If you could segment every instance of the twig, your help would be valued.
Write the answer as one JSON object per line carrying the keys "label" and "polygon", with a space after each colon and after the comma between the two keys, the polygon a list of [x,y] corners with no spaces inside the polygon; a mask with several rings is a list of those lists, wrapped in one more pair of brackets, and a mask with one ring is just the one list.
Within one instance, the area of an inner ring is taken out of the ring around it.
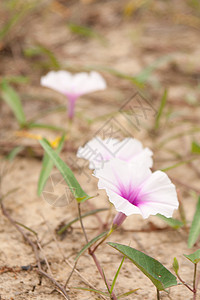
{"label": "twig", "polygon": [[1,200],[1,209],[3,214],[23,237],[25,240],[31,247],[34,253],[37,263],[38,269],[38,273],[47,278],[56,286],[59,292],[63,295],[65,299],[70,300],[70,299],[64,287],[57,282],[52,276],[47,273],[42,269],[39,254],[37,244],[31,240],[25,232],[21,229],[19,225],[17,225],[15,221],[9,214],[5,208],[3,203]]}
{"label": "twig", "polygon": [[46,257],[43,250],[41,245],[39,241],[37,239],[37,243],[38,247],[43,254],[45,262],[49,271],[51,275],[52,276],[53,276],[50,266]]}

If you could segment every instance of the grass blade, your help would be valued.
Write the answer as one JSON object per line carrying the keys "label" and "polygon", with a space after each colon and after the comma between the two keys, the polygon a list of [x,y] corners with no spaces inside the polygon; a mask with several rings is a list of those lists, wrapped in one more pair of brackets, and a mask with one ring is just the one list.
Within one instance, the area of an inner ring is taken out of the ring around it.
{"label": "grass blade", "polygon": [[191,227],[190,229],[188,241],[188,246],[189,248],[193,247],[193,246],[197,240],[200,234],[200,198],[199,196],[198,202],[196,208],[196,212],[195,212]]}
{"label": "grass blade", "polygon": [[157,59],[151,64],[145,68],[136,76],[135,77],[136,80],[141,83],[145,83],[149,78],[153,72],[154,71],[163,63],[165,63],[171,60],[172,56],[170,55],[165,55]]}
{"label": "grass blade", "polygon": [[5,102],[9,105],[13,112],[20,126],[24,126],[26,124],[26,120],[24,112],[21,101],[18,95],[14,89],[4,80],[1,83],[2,97]]}
{"label": "grass blade", "polygon": [[168,95],[167,89],[165,89],[162,97],[161,100],[160,106],[158,110],[157,116],[156,116],[154,129],[157,130],[159,127],[160,123],[160,119],[162,115],[163,111],[167,101],[167,93]]}
{"label": "grass blade", "polygon": [[29,129],[34,128],[40,128],[52,130],[61,132],[65,133],[65,129],[61,127],[56,126],[48,124],[37,123],[31,122],[32,123],[28,123],[27,126]]}
{"label": "grass blade", "polygon": [[111,286],[110,293],[111,294],[113,290],[118,276],[122,266],[125,259],[125,255],[122,259],[122,260],[118,269],[116,273]]}
{"label": "grass blade", "polygon": [[[40,196],[42,192],[48,178],[54,165],[53,161],[52,160],[46,152],[45,153],[43,159],[41,173],[40,171],[40,176],[38,182],[38,187],[37,194]],[[63,147],[65,139],[65,135],[63,135],[58,145],[58,146],[55,151],[58,155],[60,153]]]}
{"label": "grass blade", "polygon": [[72,287],[72,289],[76,289],[88,291],[94,292],[105,296],[109,297],[109,294],[101,291],[99,290],[94,289],[90,288],[76,287]]}
{"label": "grass blade", "polygon": [[20,152],[24,150],[25,147],[23,146],[18,146],[14,147],[6,156],[6,159],[10,161],[12,161]]}
{"label": "grass blade", "polygon": [[131,294],[137,292],[135,291],[139,290],[139,288],[132,290],[128,292],[121,294],[117,297],[118,299],[131,295]]}
{"label": "grass blade", "polygon": [[49,68],[58,69],[60,69],[60,64],[52,51],[42,45],[39,44],[34,47],[31,47],[24,50],[24,54],[25,56],[30,58],[39,56],[43,56],[43,57],[47,58],[48,62],[48,64],[47,64]]}
{"label": "grass blade", "polygon": [[50,157],[62,175],[63,177],[77,201],[79,203],[83,202],[91,198],[91,197],[84,192],[76,178],[71,170],[67,165],[49,145],[49,143],[44,139],[43,139],[39,141],[41,145]]}
{"label": "grass blade", "polygon": [[107,42],[104,36],[103,36],[96,31],[90,27],[82,26],[81,26],[77,24],[71,23],[67,25],[69,26],[68,27],[72,33],[76,34],[83,37],[90,38],[98,39],[104,45],[108,44],[107,43]]}

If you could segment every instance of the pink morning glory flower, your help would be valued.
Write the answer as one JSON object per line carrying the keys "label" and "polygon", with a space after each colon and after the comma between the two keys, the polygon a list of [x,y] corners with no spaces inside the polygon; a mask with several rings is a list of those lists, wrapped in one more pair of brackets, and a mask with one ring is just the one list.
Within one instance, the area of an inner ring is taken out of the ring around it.
{"label": "pink morning glory flower", "polygon": [[152,167],[153,163],[152,157],[153,153],[149,148],[143,148],[142,143],[138,140],[134,138],[125,138],[122,142],[114,138],[108,138],[103,140],[99,137],[95,137],[90,141],[83,147],[79,147],[77,152],[77,156],[84,159],[89,160],[89,168],[97,170],[103,168],[105,163],[111,159],[115,157],[120,159],[131,163],[135,160],[145,160],[147,167]]}
{"label": "pink morning glory flower", "polygon": [[119,226],[125,220],[126,216],[133,214],[141,214],[143,218],[147,218],[151,215],[155,215],[159,213],[167,217],[171,217],[174,210],[178,208],[178,202],[176,190],[166,173],[159,171],[152,172],[146,165],[145,160],[135,161],[132,163],[125,162],[117,158],[113,158],[105,165],[103,169],[97,170],[94,175],[99,179],[98,185],[99,189],[105,189],[110,201],[115,207],[118,212],[113,221],[113,226]]}
{"label": "pink morning glory flower", "polygon": [[67,97],[69,101],[68,108],[68,115],[71,120],[74,116],[74,110],[76,99],[85,94],[100,90],[104,90],[106,87],[106,83],[102,76],[98,73],[93,71],[89,73],[83,72],[75,74],[70,74],[72,73],[65,71],[62,70],[58,71],[51,71],[45,76],[41,77],[41,85],[55,90],[63,94]]}

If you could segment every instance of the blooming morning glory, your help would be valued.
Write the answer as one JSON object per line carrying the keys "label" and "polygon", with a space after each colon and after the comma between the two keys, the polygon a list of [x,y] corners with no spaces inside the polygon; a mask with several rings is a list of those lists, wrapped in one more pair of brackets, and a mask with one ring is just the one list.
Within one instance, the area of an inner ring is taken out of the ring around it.
{"label": "blooming morning glory", "polygon": [[146,165],[146,161],[135,161],[131,164],[116,158],[113,158],[105,165],[103,169],[97,170],[94,175],[99,179],[98,185],[99,189],[105,189],[111,203],[113,203],[117,211],[119,212],[114,219],[113,225],[119,226],[124,220],[128,216],[132,214],[141,214],[143,218],[147,218],[151,215],[155,215],[159,213],[167,217],[171,217],[174,210],[178,208],[178,202],[176,190],[166,173],[159,171],[152,172]]}
{"label": "blooming morning glory", "polygon": [[45,76],[41,77],[41,85],[55,90],[63,94],[67,97],[69,101],[68,110],[68,115],[71,120],[74,116],[74,110],[76,99],[85,94],[100,90],[104,90],[106,87],[106,83],[102,76],[98,73],[93,71],[89,73],[83,72],[75,74],[70,74],[72,73],[65,71],[62,70],[58,71],[51,71]]}
{"label": "blooming morning glory", "polygon": [[120,159],[131,163],[135,160],[145,160],[147,167],[152,167],[153,163],[152,157],[153,153],[149,148],[143,148],[142,143],[138,140],[134,138],[125,138],[122,142],[114,138],[108,138],[103,140],[99,137],[95,137],[90,141],[83,147],[79,147],[77,153],[77,157],[85,159],[90,161],[89,168],[97,170],[104,167],[104,163],[115,157]]}

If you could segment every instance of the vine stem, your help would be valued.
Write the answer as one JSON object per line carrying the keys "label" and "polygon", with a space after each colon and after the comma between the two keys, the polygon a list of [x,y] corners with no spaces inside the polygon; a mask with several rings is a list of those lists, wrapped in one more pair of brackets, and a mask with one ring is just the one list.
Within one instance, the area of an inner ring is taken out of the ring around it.
{"label": "vine stem", "polygon": [[157,291],[157,300],[160,300],[160,294],[158,288]]}
{"label": "vine stem", "polygon": [[181,283],[185,286],[193,293],[194,293],[194,291],[186,282],[185,283],[183,279],[182,281],[182,279],[179,275],[178,273],[176,274]]}
{"label": "vine stem", "polygon": [[193,285],[193,300],[196,300],[197,291],[196,286],[196,282],[197,268],[197,263],[195,263],[194,266],[194,270]]}
{"label": "vine stem", "polygon": [[99,246],[112,234],[115,229],[116,228],[112,227],[111,228],[107,235],[93,248],[94,249],[90,251],[93,253],[94,253]]}
{"label": "vine stem", "polygon": [[[93,252],[89,246],[88,250],[89,256],[90,254],[93,259],[95,264],[101,276],[109,290],[110,292],[111,287],[109,283],[105,277],[105,275],[95,254],[94,255],[94,250]],[[87,244],[88,244],[89,241],[83,224],[81,213],[80,203],[78,203],[78,208],[79,218],[82,230]],[[113,300],[117,300],[117,298],[114,292],[112,292],[111,296]]]}

